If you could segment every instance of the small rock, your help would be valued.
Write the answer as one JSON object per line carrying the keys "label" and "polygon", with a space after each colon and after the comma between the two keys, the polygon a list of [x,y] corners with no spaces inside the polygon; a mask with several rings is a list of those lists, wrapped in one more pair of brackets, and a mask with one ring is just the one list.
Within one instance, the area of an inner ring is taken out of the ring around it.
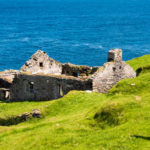
{"label": "small rock", "polygon": [[60,126],[57,122],[56,126],[59,127]]}
{"label": "small rock", "polygon": [[22,114],[20,118],[20,119],[25,120],[29,119],[30,117],[31,119],[30,113],[26,112],[27,113]]}
{"label": "small rock", "polygon": [[87,90],[84,92],[91,93],[93,92],[89,90]]}
{"label": "small rock", "polygon": [[41,114],[41,111],[37,109],[33,109],[35,110],[32,110],[31,115],[32,113],[32,117],[36,118],[40,118]]}
{"label": "small rock", "polygon": [[135,86],[135,83],[132,83],[131,86]]}

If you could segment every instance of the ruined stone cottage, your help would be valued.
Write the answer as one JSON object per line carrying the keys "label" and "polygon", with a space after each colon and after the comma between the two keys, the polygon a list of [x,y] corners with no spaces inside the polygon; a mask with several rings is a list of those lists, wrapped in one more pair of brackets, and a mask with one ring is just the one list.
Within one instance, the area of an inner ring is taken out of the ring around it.
{"label": "ruined stone cottage", "polygon": [[106,93],[118,82],[123,79],[136,77],[135,71],[127,64],[122,60],[122,50],[119,49],[109,50],[108,57],[108,62],[103,65],[105,66],[99,67],[93,67],[78,65],[74,65],[69,63],[63,64],[50,58],[45,52],[39,50],[34,54],[31,57],[19,71],[10,70],[6,71],[0,73],[0,99],[3,100],[17,101],[30,100],[40,101],[41,100],[50,100],[59,98],[65,95],[72,90],[84,90],[82,91],[88,90],[101,93]]}

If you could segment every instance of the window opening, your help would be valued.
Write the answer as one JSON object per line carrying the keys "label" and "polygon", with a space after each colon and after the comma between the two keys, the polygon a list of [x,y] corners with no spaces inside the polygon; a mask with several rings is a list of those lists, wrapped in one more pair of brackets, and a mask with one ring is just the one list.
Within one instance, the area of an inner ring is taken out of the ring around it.
{"label": "window opening", "polygon": [[40,62],[39,65],[41,67],[43,67],[43,62]]}
{"label": "window opening", "polygon": [[59,93],[61,97],[64,96],[62,85],[59,85]]}
{"label": "window opening", "polygon": [[116,71],[116,69],[117,68],[113,67],[113,71]]}
{"label": "window opening", "polygon": [[34,82],[29,82],[30,93],[31,92],[33,92],[34,86]]}

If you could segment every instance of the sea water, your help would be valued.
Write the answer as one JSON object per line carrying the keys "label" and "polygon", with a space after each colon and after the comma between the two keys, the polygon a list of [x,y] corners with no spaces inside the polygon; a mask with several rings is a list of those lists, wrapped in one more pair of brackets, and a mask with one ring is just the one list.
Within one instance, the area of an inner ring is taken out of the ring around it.
{"label": "sea water", "polygon": [[70,63],[93,66],[100,66],[107,61],[107,53],[109,49],[115,48],[119,48],[123,49],[123,59],[127,60],[150,53],[150,0],[78,0],[0,0],[0,70],[9,69],[19,69],[25,62],[36,50],[41,49],[48,53],[49,56],[63,63],[70,62]]}

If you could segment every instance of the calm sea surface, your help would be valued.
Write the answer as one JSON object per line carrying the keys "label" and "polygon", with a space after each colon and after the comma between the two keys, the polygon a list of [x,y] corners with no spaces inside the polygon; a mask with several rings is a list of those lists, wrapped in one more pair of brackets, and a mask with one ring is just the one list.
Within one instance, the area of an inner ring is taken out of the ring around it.
{"label": "calm sea surface", "polygon": [[53,58],[64,63],[67,62],[78,64],[94,66],[103,65],[107,58],[107,53],[110,48],[120,48],[124,50],[124,60],[128,60],[135,57],[150,53],[150,0],[0,0],[0,70],[9,69],[19,69],[24,63],[36,50],[41,49],[45,51]]}

